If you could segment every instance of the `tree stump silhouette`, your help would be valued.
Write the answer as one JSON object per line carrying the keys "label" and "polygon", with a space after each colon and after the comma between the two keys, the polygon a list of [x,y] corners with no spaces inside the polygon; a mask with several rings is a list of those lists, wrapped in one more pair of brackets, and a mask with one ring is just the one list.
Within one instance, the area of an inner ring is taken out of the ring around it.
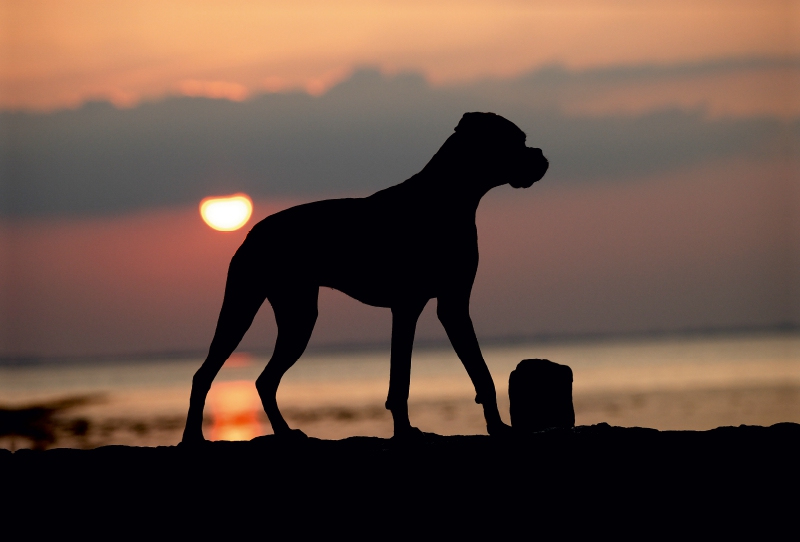
{"label": "tree stump silhouette", "polygon": [[571,368],[545,359],[527,359],[521,361],[510,375],[509,383],[510,412],[512,428],[528,432],[554,428],[574,427],[575,415],[572,400],[572,388],[573,376]]}

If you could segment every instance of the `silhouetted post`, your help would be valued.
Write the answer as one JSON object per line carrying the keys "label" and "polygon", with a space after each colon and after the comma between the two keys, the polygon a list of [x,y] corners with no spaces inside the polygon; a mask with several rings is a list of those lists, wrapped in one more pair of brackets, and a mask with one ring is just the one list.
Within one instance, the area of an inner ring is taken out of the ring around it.
{"label": "silhouetted post", "polygon": [[509,384],[510,412],[512,427],[517,430],[530,431],[539,431],[554,427],[574,427],[575,417],[572,399],[572,388],[573,376],[571,368],[545,359],[527,359],[521,361],[510,375]]}

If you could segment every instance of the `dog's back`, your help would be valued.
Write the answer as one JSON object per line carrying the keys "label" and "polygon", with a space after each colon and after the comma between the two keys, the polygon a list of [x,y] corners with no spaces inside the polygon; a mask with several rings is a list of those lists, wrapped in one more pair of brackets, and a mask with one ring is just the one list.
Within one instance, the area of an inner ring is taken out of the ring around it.
{"label": "dog's back", "polygon": [[462,213],[464,219],[458,220],[452,206],[442,205],[435,190],[425,189],[424,180],[417,176],[407,181],[376,193],[368,197],[325,200],[297,206],[268,217],[254,226],[239,251],[273,280],[303,282],[338,289],[367,304],[388,307],[397,296],[410,289],[417,293],[422,289],[430,291],[430,297],[435,297],[437,269],[442,267],[443,260],[454,260],[456,252],[477,251],[477,239],[474,226],[474,214]]}

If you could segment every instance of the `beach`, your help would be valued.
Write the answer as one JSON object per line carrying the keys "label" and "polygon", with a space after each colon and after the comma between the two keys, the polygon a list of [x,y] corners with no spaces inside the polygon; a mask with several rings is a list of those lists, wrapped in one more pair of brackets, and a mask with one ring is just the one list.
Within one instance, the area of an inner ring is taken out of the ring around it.
{"label": "beach", "polygon": [[[754,334],[737,336],[676,336],[574,341],[534,341],[511,344],[489,344],[482,349],[496,383],[501,414],[508,421],[508,376],[522,358],[544,358],[573,367],[573,394],[577,426],[604,423],[622,427],[647,427],[662,430],[706,430],[721,426],[770,425],[781,422],[800,422],[800,337],[796,334]],[[0,367],[0,408],[13,409],[60,402],[68,406],[53,413],[55,440],[39,447],[92,448],[107,445],[162,446],[178,444],[185,419],[192,376],[201,359],[149,359],[133,360],[99,360],[7,365]],[[340,439],[354,436],[391,437],[391,416],[383,407],[388,386],[389,352],[379,350],[307,352],[286,375],[278,391],[278,402],[289,424],[318,439]],[[474,403],[474,392],[464,369],[449,346],[414,349],[409,407],[412,423],[424,431],[444,435],[486,435],[481,407]],[[253,384],[269,357],[237,352],[216,378],[206,405],[204,435],[211,440],[247,440],[272,433]],[[30,448],[37,444],[24,436],[4,435],[0,441],[2,449]]]}

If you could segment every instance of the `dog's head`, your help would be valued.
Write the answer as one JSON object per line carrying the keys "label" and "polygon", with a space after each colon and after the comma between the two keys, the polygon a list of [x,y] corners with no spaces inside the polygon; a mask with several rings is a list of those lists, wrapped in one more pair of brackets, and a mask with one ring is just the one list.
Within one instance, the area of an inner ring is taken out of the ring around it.
{"label": "dog's head", "polygon": [[492,177],[494,186],[507,183],[516,188],[527,188],[543,177],[550,165],[540,149],[525,146],[526,136],[515,124],[496,114],[472,112],[464,114],[455,130],[462,153],[470,156],[471,165],[479,175]]}

